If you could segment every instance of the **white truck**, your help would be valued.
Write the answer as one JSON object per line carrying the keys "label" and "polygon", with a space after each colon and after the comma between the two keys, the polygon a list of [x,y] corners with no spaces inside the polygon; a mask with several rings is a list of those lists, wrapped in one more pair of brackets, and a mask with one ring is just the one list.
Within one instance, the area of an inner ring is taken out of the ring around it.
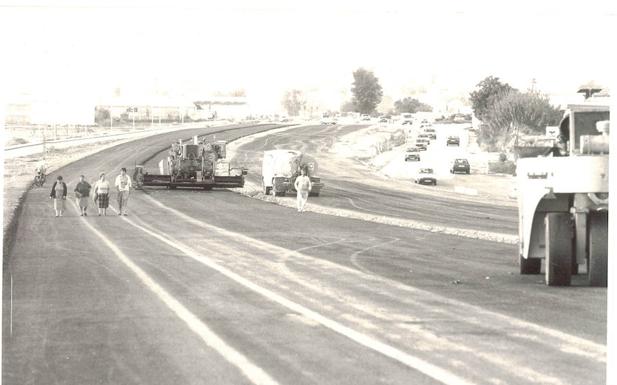
{"label": "white truck", "polygon": [[559,145],[521,149],[517,166],[517,176],[519,219],[519,265],[521,274],[541,274],[542,259],[545,259],[545,279],[548,286],[566,286],[571,284],[572,275],[579,274],[579,267],[585,267],[586,283],[591,286],[607,286],[608,246],[609,132],[609,106],[581,104],[568,106],[560,125]]}
{"label": "white truck", "polygon": [[319,196],[321,190],[324,186],[319,177],[316,176],[318,172],[318,163],[313,157],[296,150],[290,150],[278,149],[274,150],[264,151],[262,167],[262,186],[264,194],[268,195],[272,193],[276,196],[283,196],[288,192],[295,192],[294,184],[296,177],[300,175],[300,170],[304,167],[312,183],[312,189],[309,196]]}

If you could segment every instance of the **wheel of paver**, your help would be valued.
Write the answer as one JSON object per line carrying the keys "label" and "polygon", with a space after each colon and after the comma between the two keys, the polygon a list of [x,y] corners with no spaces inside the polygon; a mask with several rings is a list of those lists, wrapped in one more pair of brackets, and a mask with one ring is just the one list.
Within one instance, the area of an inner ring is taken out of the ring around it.
{"label": "wheel of paver", "polygon": [[529,274],[541,274],[541,258],[524,258],[523,256],[519,256],[519,264],[520,274],[526,275]]}
{"label": "wheel of paver", "polygon": [[589,249],[588,272],[588,281],[590,286],[607,287],[608,270],[608,212],[595,212],[590,213],[589,224]]}
{"label": "wheel of paver", "polygon": [[572,251],[571,232],[572,227],[569,213],[547,213],[545,219],[545,232],[546,284],[550,286],[566,286],[570,285],[571,279],[571,265]]}

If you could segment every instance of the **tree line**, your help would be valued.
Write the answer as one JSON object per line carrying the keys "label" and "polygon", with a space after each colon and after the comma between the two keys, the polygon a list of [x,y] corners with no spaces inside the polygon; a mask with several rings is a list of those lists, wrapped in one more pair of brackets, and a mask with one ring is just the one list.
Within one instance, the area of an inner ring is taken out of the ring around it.
{"label": "tree line", "polygon": [[[516,145],[520,136],[543,134],[547,125],[557,125],[563,112],[552,106],[547,96],[535,90],[520,91],[506,83],[502,82],[498,77],[488,76],[477,84],[474,90],[468,95],[474,114],[482,123],[479,128],[478,137],[478,142],[481,146],[490,151],[509,151]],[[352,98],[341,105],[340,112],[353,112],[372,115],[376,113],[377,109],[383,98],[383,89],[374,73],[363,68],[359,68],[352,73],[353,79],[351,90]],[[386,113],[388,115],[432,111],[431,106],[411,97],[406,97],[394,102],[394,108]],[[291,90],[286,92],[282,103],[290,116],[297,116],[306,107],[306,100],[300,90]]]}

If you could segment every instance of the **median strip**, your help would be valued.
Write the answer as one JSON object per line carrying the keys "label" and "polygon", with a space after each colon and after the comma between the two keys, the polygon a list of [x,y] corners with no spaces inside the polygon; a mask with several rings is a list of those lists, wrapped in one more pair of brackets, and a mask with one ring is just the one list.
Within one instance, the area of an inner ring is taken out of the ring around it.
{"label": "median strip", "polygon": [[[407,219],[397,218],[346,209],[330,207],[314,203],[316,201],[311,199],[306,207],[306,211],[322,214],[383,224],[449,235],[481,240],[510,244],[518,244],[518,236],[509,234],[453,227],[440,225],[419,221]],[[295,208],[295,201],[292,199],[281,198],[263,194],[258,186],[247,181],[243,189],[235,189],[230,191],[235,191],[245,196],[291,208]]]}

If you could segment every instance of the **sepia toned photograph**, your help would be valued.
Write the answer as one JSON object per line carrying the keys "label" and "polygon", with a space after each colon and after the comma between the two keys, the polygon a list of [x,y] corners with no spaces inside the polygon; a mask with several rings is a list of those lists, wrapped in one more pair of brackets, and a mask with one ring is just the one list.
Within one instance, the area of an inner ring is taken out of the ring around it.
{"label": "sepia toned photograph", "polygon": [[615,219],[609,216],[612,110],[615,103],[615,30],[617,10],[608,0],[495,2],[480,0],[384,1],[0,0],[0,121],[2,125],[2,283],[1,384],[6,385],[281,385],[324,384],[479,385],[617,385],[615,338]]}

